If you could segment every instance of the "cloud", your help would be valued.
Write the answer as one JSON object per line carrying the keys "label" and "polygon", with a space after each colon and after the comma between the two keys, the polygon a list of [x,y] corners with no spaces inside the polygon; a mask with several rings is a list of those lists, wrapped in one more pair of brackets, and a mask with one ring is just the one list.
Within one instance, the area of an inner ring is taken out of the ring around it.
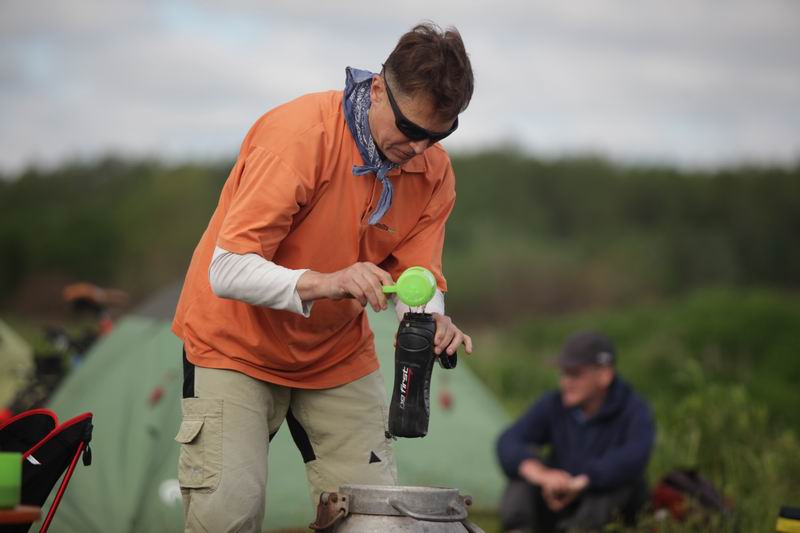
{"label": "cloud", "polygon": [[271,107],[306,92],[341,87],[345,65],[377,69],[401,33],[425,17],[460,29],[470,52],[476,76],[476,94],[458,133],[445,143],[452,150],[477,149],[510,141],[527,150],[554,155],[588,150],[624,160],[652,160],[694,165],[726,164],[744,160],[796,162],[800,148],[800,4],[786,0],[743,1],[678,0],[674,2],[594,1],[405,2],[388,7],[351,1],[338,2],[227,0],[117,2],[88,0],[78,3],[7,0],[0,7],[0,167],[10,173],[31,162],[54,164],[68,157],[97,155],[109,151],[176,158],[232,156],[251,122]]}

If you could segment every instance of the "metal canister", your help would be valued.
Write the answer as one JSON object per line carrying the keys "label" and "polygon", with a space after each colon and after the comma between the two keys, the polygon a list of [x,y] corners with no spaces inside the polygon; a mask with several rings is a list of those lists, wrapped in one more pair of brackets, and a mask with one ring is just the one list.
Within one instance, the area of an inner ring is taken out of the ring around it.
{"label": "metal canister", "polygon": [[484,533],[479,527],[468,521],[468,508],[472,503],[471,496],[460,496],[458,489],[446,488],[366,485],[347,485],[339,488],[338,492],[328,492],[321,495],[317,511],[317,520],[309,526],[314,530],[325,533],[372,533],[378,531],[389,533],[420,532],[433,533]]}

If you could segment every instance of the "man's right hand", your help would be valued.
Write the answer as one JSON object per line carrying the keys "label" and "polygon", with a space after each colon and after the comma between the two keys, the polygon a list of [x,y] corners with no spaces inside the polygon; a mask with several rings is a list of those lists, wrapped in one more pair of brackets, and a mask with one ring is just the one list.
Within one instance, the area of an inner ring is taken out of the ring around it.
{"label": "man's right hand", "polygon": [[310,301],[325,298],[336,300],[347,298],[356,298],[364,307],[369,303],[375,311],[385,310],[388,306],[386,297],[382,291],[382,286],[395,284],[390,274],[372,263],[360,262],[339,271],[327,274],[310,271],[306,272],[299,278],[296,289],[302,301]]}

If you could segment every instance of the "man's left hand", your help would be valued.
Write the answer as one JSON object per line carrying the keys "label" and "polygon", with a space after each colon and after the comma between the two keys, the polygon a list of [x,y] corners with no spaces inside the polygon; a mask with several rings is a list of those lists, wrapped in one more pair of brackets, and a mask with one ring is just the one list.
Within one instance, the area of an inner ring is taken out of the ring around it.
{"label": "man's left hand", "polygon": [[589,483],[588,477],[584,474],[573,477],[566,491],[556,492],[546,489],[542,490],[542,495],[548,508],[553,512],[559,512],[568,506],[582,492],[586,489]]}
{"label": "man's left hand", "polygon": [[472,354],[472,341],[471,337],[465,334],[457,327],[453,323],[450,317],[437,313],[432,313],[436,324],[436,333],[434,339],[434,354],[439,355],[445,351],[449,355],[453,355],[460,345],[464,344],[467,354]]}

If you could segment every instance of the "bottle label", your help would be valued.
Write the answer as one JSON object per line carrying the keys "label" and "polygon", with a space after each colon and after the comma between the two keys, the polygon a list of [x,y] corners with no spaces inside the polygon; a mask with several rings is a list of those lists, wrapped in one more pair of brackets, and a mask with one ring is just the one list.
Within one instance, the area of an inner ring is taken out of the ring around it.
{"label": "bottle label", "polygon": [[411,381],[413,374],[413,370],[409,367],[404,365],[402,369],[402,377],[400,387],[399,405],[400,409],[405,409],[406,399],[408,395],[410,389]]}

